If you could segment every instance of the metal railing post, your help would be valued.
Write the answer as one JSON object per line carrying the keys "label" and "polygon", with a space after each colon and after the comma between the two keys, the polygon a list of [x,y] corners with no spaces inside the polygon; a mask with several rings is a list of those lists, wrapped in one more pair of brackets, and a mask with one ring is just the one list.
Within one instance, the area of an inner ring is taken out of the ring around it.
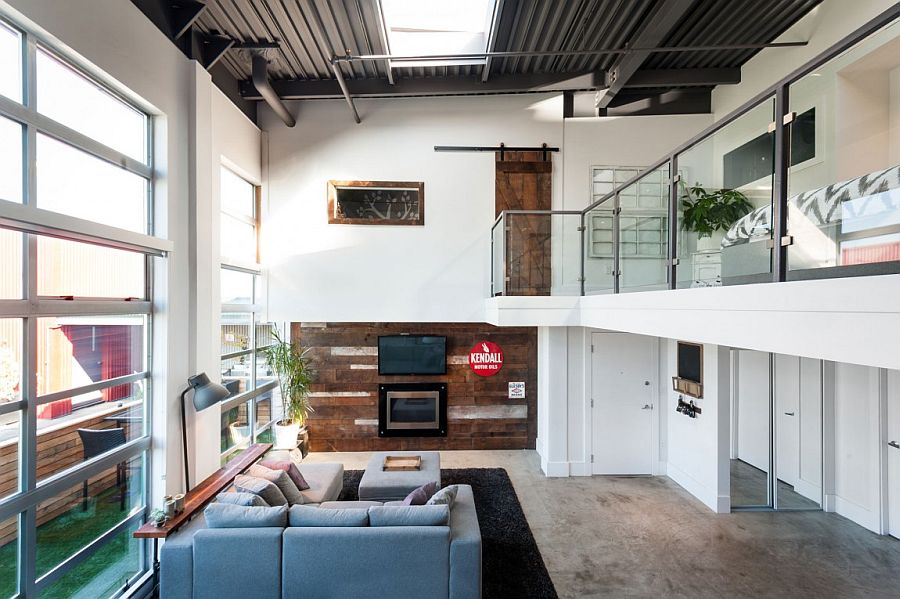
{"label": "metal railing post", "polygon": [[789,86],[785,84],[776,89],[774,112],[774,169],[772,191],[773,218],[772,223],[772,280],[776,282],[785,281],[787,272],[787,245],[791,242],[787,232],[788,204],[787,200],[788,190],[788,172],[790,165],[790,125],[792,120],[789,116]]}

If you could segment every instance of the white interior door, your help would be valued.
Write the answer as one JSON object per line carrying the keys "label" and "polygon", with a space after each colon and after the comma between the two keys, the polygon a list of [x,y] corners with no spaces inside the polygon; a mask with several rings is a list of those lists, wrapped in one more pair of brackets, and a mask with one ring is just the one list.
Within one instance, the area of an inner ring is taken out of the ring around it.
{"label": "white interior door", "polygon": [[900,371],[889,371],[888,386],[888,418],[887,437],[889,446],[887,448],[888,470],[888,527],[890,535],[900,538]]}
{"label": "white interior door", "polygon": [[657,338],[621,333],[592,333],[592,373],[591,388],[593,404],[592,415],[592,432],[593,474],[610,474],[629,475],[652,474],[653,442],[652,428],[658,373],[658,342]]}
{"label": "white interior door", "polygon": [[776,471],[778,479],[795,487],[799,479],[800,469],[800,357],[780,355],[775,355],[775,399],[776,421]]}

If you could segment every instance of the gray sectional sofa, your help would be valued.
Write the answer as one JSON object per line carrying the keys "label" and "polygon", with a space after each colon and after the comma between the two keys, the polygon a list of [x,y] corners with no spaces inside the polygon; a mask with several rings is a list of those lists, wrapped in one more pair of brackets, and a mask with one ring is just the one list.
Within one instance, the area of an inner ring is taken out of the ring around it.
{"label": "gray sectional sofa", "polygon": [[[369,508],[384,510],[397,503],[323,501],[317,510],[356,508],[357,513],[370,514],[363,526],[304,525],[296,515],[309,506],[295,506],[284,526],[257,528],[208,528],[202,515],[166,540],[161,550],[160,599],[348,599],[367,597],[390,599],[418,598],[477,599],[481,597],[481,537],[471,486],[460,485],[446,524],[409,526],[384,524]],[[307,464],[302,471],[309,483]],[[271,510],[278,508],[240,508]]]}

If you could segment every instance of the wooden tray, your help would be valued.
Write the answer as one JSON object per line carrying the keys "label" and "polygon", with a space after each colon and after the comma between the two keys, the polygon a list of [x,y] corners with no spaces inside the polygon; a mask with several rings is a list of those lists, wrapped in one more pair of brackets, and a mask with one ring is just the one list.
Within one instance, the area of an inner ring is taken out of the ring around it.
{"label": "wooden tray", "polygon": [[420,470],[422,460],[420,456],[417,455],[413,456],[385,456],[383,464],[383,471],[416,471]]}

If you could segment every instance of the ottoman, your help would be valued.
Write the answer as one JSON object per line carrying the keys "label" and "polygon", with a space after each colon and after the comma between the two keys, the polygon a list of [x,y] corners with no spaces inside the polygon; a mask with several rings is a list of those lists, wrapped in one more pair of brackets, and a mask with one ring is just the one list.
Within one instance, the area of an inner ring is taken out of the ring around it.
{"label": "ottoman", "polygon": [[[440,453],[433,451],[397,451],[395,452],[377,452],[373,454],[365,470],[359,485],[358,497],[362,501],[377,501],[384,502],[402,500],[412,491],[418,487],[433,481],[440,487]],[[416,471],[386,471],[382,469],[385,456],[419,455],[423,459],[420,469]]]}

